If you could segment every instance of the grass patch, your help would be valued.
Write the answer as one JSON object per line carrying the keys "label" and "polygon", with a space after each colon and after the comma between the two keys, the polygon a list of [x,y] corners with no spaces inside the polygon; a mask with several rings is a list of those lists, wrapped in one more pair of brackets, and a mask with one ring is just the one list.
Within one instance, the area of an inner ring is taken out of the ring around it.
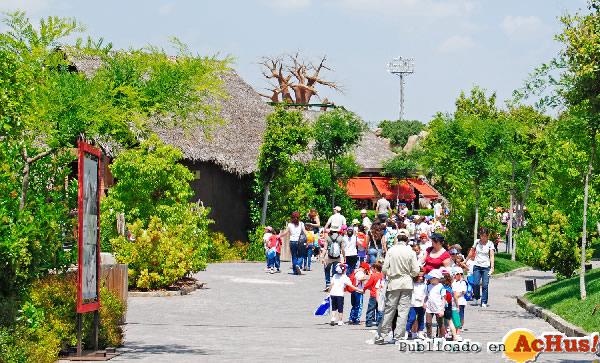
{"label": "grass patch", "polygon": [[587,299],[583,301],[580,300],[579,282],[579,274],[571,278],[553,282],[541,287],[535,292],[530,292],[525,295],[531,302],[547,309],[560,316],[567,321],[577,326],[581,327],[588,332],[592,332],[600,330],[600,311],[592,316],[593,309],[600,301],[600,269],[594,269],[586,273],[586,281]]}
{"label": "grass patch", "polygon": [[527,266],[521,262],[517,261],[511,261],[511,255],[507,253],[494,253],[495,260],[494,267],[494,274],[498,274],[507,272],[519,268]]}

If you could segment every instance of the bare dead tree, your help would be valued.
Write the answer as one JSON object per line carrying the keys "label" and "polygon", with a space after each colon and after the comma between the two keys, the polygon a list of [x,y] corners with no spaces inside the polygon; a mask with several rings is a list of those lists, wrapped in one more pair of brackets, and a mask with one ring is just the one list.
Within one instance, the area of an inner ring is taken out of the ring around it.
{"label": "bare dead tree", "polygon": [[[294,54],[288,54],[274,58],[264,57],[260,63],[267,69],[262,71],[264,76],[269,80],[273,79],[277,79],[277,84],[271,84],[272,87],[268,89],[272,94],[260,94],[274,102],[286,102],[292,104],[308,104],[313,96],[322,100],[314,86],[320,85],[335,89],[337,91],[342,92],[342,89],[336,83],[324,80],[320,78],[320,73],[323,69],[328,70],[332,70],[325,65],[326,57],[322,57],[318,65],[310,61],[305,60],[301,58],[298,52]],[[326,99],[321,103],[328,104],[334,104]],[[293,76],[294,82],[291,81]]]}

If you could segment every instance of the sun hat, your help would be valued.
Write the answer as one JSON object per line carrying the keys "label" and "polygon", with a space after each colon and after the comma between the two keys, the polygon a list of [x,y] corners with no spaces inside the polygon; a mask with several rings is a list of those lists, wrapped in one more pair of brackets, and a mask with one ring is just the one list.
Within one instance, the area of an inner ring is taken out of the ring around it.
{"label": "sun hat", "polygon": [[353,219],[352,222],[353,226],[355,224],[360,224],[359,220],[357,219]]}
{"label": "sun hat", "polygon": [[266,226],[265,229],[267,231],[272,231],[273,230],[271,226]]}
{"label": "sun hat", "polygon": [[448,274],[446,275],[452,275],[452,271],[449,269],[445,267],[441,267],[439,270],[442,275]]}
{"label": "sun hat", "polygon": [[424,277],[428,279],[436,278],[440,279],[443,277],[439,269],[433,269],[435,270],[431,270],[428,274],[427,273]]}
{"label": "sun hat", "polygon": [[367,210],[365,209],[363,209],[359,212],[362,214],[367,214]]}
{"label": "sun hat", "polygon": [[455,268],[454,266],[454,274],[464,274],[464,270],[460,267],[456,266]]}
{"label": "sun hat", "polygon": [[341,207],[340,206],[336,206],[335,208],[334,206],[334,210],[339,211],[337,212],[341,212]]}
{"label": "sun hat", "polygon": [[399,229],[397,233],[398,236],[404,236],[409,237],[410,235],[409,231],[406,229]]}

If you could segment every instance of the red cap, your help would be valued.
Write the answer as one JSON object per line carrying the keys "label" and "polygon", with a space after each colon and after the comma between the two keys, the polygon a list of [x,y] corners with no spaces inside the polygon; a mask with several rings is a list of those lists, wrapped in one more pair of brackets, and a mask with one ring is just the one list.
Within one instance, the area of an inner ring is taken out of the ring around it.
{"label": "red cap", "polygon": [[366,262],[361,262],[360,265],[360,267],[365,269],[366,270],[370,270],[370,265]]}
{"label": "red cap", "polygon": [[420,238],[427,237],[427,234],[423,233],[421,233],[419,237]]}

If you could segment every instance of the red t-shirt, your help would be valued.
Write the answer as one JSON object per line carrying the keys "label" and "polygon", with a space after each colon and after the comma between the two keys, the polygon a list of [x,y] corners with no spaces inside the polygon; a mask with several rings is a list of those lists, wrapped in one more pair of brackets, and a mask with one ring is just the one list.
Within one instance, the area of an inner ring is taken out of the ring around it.
{"label": "red t-shirt", "polygon": [[451,258],[450,254],[446,251],[443,252],[439,257],[435,258],[431,257],[430,253],[433,247],[429,247],[427,250],[427,254],[425,260],[424,270],[426,274],[435,269],[438,269],[443,266],[443,261],[447,259]]}
{"label": "red t-shirt", "polygon": [[269,239],[267,248],[271,248],[276,246],[276,250],[280,255],[281,251],[281,245],[280,240],[278,235],[272,235]]}
{"label": "red t-shirt", "polygon": [[384,277],[383,273],[379,272],[376,272],[372,274],[371,275],[364,287],[364,290],[370,290],[370,296],[372,297],[376,297],[377,291],[376,285],[378,281],[382,279]]}

